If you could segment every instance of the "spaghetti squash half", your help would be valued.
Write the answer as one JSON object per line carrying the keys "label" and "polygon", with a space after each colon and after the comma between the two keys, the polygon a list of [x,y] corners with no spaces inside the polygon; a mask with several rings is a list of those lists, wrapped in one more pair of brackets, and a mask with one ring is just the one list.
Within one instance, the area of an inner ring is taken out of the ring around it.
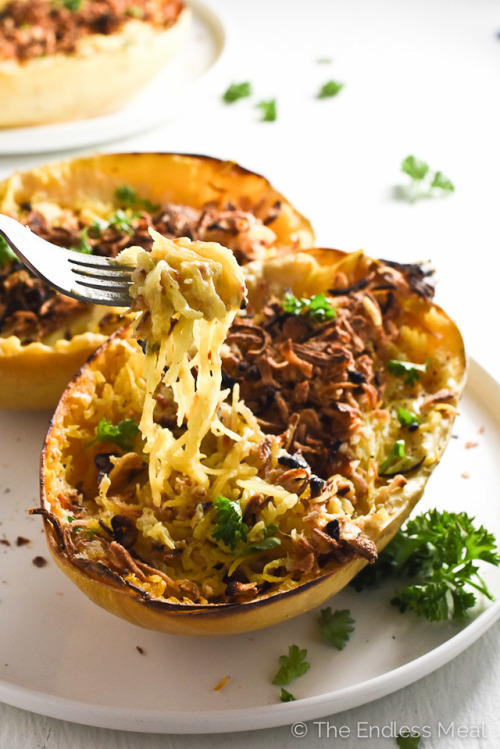
{"label": "spaghetti squash half", "polygon": [[[339,590],[388,543],[416,504],[448,441],[464,382],[465,360],[461,333],[434,301],[423,269],[332,250],[311,250],[254,262],[244,269],[249,301],[245,309],[226,300],[222,316],[230,325],[224,342],[214,345],[212,334],[185,335],[182,308],[171,311],[167,328],[156,339],[150,326],[167,315],[155,314],[150,299],[173,298],[168,290],[172,279],[183,286],[181,266],[161,272],[152,297],[143,293],[150,273],[140,263],[135,305],[141,314],[135,324],[114,334],[95,354],[66,389],[54,416],[43,450],[41,508],[49,547],[58,565],[98,605],[142,627],[183,634],[227,634],[266,627],[316,607]],[[213,397],[204,420],[197,417],[195,402],[212,376]],[[172,244],[182,251],[196,249],[179,239]]]}

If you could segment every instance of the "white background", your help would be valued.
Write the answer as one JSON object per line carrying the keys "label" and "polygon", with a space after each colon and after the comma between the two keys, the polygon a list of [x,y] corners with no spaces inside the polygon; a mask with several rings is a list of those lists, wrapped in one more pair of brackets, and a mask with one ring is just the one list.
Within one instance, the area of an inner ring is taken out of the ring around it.
{"label": "white background", "polygon": [[[363,248],[371,255],[407,262],[430,259],[438,272],[437,300],[461,326],[469,353],[500,379],[498,316],[500,264],[500,38],[500,3],[489,0],[219,0],[212,4],[230,17],[235,41],[221,90],[209,92],[189,108],[157,129],[101,147],[107,151],[144,150],[201,153],[233,160],[264,175],[312,221],[319,245],[351,250]],[[500,736],[500,628],[498,624],[451,663],[417,683],[379,701],[329,718],[332,726],[349,726],[350,738],[326,738],[326,726],[309,722],[307,739],[294,739],[287,727],[254,732],[194,736],[142,735],[75,725],[31,714],[8,706],[0,706],[0,749],[176,748],[329,746],[352,747],[396,747],[394,738],[364,739],[358,723],[385,727],[392,720],[418,726],[431,725],[433,737],[421,741],[421,747],[496,747]],[[409,153],[421,158],[455,182],[456,192],[449,197],[410,204],[394,198],[394,187],[408,182],[398,167]],[[0,177],[45,161],[90,151],[86,150],[0,158]],[[229,106],[222,103],[221,94],[228,84],[250,79],[256,95]],[[438,737],[438,722],[470,730],[484,722],[485,739]],[[277,97],[278,118],[275,123],[260,122],[259,100]],[[331,78],[346,83],[337,98],[317,100],[319,87]],[[492,488],[492,501],[499,501],[497,486]],[[330,65],[316,62],[327,56]]]}

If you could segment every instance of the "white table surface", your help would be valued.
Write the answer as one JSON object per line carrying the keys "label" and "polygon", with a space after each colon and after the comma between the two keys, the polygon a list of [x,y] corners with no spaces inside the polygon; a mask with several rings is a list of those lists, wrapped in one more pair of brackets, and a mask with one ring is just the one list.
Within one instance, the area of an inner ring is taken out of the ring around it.
{"label": "white table surface", "polygon": [[[222,0],[211,3],[231,18],[235,41],[221,91],[213,92],[155,130],[102,146],[101,151],[163,151],[201,153],[234,160],[268,177],[314,224],[318,245],[351,250],[363,248],[371,255],[407,262],[430,259],[438,272],[437,300],[461,326],[469,353],[500,380],[498,316],[500,264],[500,37],[500,3],[491,0]],[[181,736],[130,733],[76,725],[0,704],[0,749],[136,749],[224,747],[275,749],[294,746],[395,747],[390,721],[431,728],[420,746],[459,749],[500,745],[500,624],[495,625],[467,650],[445,666],[416,683],[371,704],[307,723],[307,738],[294,738],[289,726],[252,732]],[[450,197],[411,204],[394,199],[394,187],[407,182],[398,167],[409,153],[421,158],[453,180],[457,191]],[[97,149],[0,158],[0,178],[40,163]],[[250,79],[256,95],[228,107],[219,98],[227,84]],[[260,122],[256,101],[277,97],[278,119],[273,123]],[[314,97],[321,85],[332,78],[346,84],[336,98],[321,100]],[[348,737],[333,740],[334,731],[343,726]],[[366,726],[374,726],[371,739],[366,739]],[[324,56],[333,60],[328,65],[316,62]],[[438,728],[454,726],[454,736]]]}

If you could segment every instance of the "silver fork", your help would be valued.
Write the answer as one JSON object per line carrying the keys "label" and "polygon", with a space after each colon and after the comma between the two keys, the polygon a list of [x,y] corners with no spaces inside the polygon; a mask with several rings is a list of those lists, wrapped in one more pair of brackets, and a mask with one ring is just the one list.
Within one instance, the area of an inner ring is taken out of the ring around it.
{"label": "silver fork", "polygon": [[36,275],[52,287],[66,295],[82,301],[111,306],[129,306],[131,301],[129,290],[133,268],[119,264],[114,259],[86,254],[62,248],[43,239],[11,217],[0,215],[0,234],[20,260]]}

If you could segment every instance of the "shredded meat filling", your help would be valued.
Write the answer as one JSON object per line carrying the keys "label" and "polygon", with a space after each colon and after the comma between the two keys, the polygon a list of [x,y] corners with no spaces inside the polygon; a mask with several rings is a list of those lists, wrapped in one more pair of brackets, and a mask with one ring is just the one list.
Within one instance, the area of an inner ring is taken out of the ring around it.
{"label": "shredded meat filling", "polygon": [[21,62],[49,55],[74,53],[81,38],[88,35],[110,35],[117,32],[130,20],[137,19],[161,28],[168,28],[175,23],[184,6],[180,0],[166,0],[162,3],[151,0],[33,0],[27,2],[20,0],[13,0],[0,11],[0,59],[13,59]]}
{"label": "shredded meat filling", "polygon": [[[150,210],[133,211],[131,215],[117,211],[110,221],[85,226],[74,216],[66,216],[64,225],[52,226],[41,213],[26,206],[26,214],[22,221],[41,237],[59,246],[67,248],[82,248],[82,239],[85,239],[85,250],[101,256],[114,257],[124,248],[136,245],[149,250],[153,241],[149,233],[150,226],[170,239],[185,236],[193,240],[216,241],[231,248],[241,265],[262,256],[274,242],[275,234],[268,226],[279,214],[280,207],[278,203],[271,208],[267,217],[261,218],[232,204],[217,206],[210,204],[201,209],[170,203],[160,206],[152,206]],[[66,337],[71,337],[70,326],[77,317],[89,309],[88,305],[60,295],[21,266],[16,260],[0,268],[0,335],[17,335],[24,344],[42,340],[67,324]],[[104,323],[103,333],[111,332],[112,318]]]}

